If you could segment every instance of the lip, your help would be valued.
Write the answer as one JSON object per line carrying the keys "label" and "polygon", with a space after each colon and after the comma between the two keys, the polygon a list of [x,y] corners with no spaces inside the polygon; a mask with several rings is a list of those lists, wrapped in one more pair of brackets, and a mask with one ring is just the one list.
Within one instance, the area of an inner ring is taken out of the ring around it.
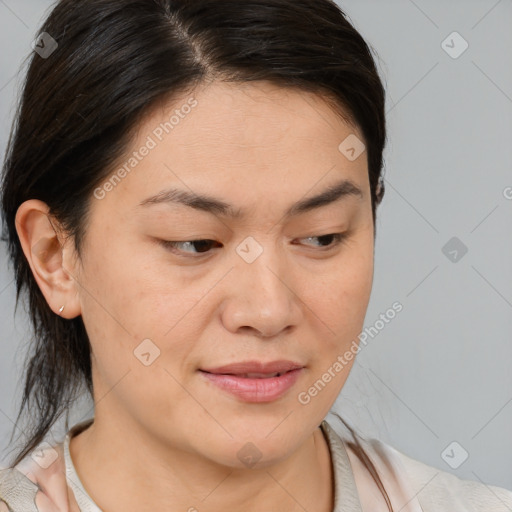
{"label": "lip", "polygon": [[287,360],[279,360],[266,363],[258,361],[251,361],[239,362],[214,368],[209,368],[201,369],[201,371],[213,374],[221,374],[240,375],[248,373],[262,373],[266,374],[275,373],[283,373],[302,368],[304,367],[302,364]]}
{"label": "lip", "polygon": [[[233,375],[218,373],[210,373],[206,371],[200,370],[200,372],[207,380],[223,390],[246,402],[261,403],[274,401],[285,395],[293,386],[297,381],[305,368],[301,367],[290,370],[278,377],[258,378],[248,378],[237,375]],[[260,373],[274,373],[267,370]]]}
{"label": "lip", "polygon": [[[294,385],[304,369],[303,364],[288,360],[279,360],[268,362],[250,361],[238,362],[214,368],[200,369],[201,374],[210,382],[229,393],[244,401],[258,403],[274,401],[280,398]],[[283,375],[273,377],[261,378],[251,378],[242,376],[251,373],[268,374],[279,373]]]}

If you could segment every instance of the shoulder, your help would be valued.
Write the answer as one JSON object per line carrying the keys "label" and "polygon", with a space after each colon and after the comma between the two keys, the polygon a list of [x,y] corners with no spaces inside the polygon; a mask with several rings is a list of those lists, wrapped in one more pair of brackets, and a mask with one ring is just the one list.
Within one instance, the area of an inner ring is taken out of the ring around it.
{"label": "shoulder", "polygon": [[35,451],[14,467],[0,467],[0,512],[59,512],[69,510],[66,476],[62,444],[51,446],[46,443],[44,448]]}
{"label": "shoulder", "polygon": [[405,483],[417,497],[426,512],[430,511],[439,510],[440,506],[445,506],[446,510],[475,511],[512,512],[512,491],[496,486],[477,481],[459,478],[449,472],[443,471],[411,458],[393,447],[374,439],[369,443],[383,456],[393,460],[395,465],[401,468],[401,474],[407,477]]}
{"label": "shoulder", "polygon": [[399,502],[400,508],[406,504],[417,502],[423,512],[439,512],[443,510],[454,512],[512,512],[512,491],[506,489],[476,481],[459,478],[452,474],[414,459],[399,451],[390,445],[376,439],[371,439],[360,442],[376,464],[379,474],[386,474],[388,482],[392,481],[399,489]]}
{"label": "shoulder", "polygon": [[[394,509],[403,512],[512,512],[512,491],[480,482],[461,479],[450,473],[441,470],[411,458],[389,445],[377,439],[363,439],[358,437],[365,454],[373,464]],[[341,442],[348,455],[357,487],[363,512],[370,511],[374,512],[389,511],[386,503],[371,474],[360,459],[349,435],[340,434],[327,424],[331,439],[339,448]]]}

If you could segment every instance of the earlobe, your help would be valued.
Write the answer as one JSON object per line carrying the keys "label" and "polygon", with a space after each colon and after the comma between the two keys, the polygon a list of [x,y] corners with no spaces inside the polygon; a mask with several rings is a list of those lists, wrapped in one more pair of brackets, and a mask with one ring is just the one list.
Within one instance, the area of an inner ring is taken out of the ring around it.
{"label": "earlobe", "polygon": [[384,196],[385,190],[384,178],[382,176],[379,180],[376,191],[376,202],[378,206],[381,203]]}
{"label": "earlobe", "polygon": [[[18,235],[23,251],[38,285],[51,309],[58,315],[67,318],[74,318],[80,314],[81,310],[77,292],[77,285],[73,277],[74,271],[66,268],[66,256],[71,249],[66,247],[60,239],[49,214],[49,209],[45,202],[33,199],[24,202],[18,209],[15,222]],[[65,304],[65,310],[60,308]]]}

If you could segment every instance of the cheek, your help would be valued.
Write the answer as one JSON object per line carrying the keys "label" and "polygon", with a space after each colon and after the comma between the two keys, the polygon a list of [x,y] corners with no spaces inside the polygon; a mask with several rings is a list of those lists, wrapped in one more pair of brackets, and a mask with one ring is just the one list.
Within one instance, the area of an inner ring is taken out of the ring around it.
{"label": "cheek", "polygon": [[79,290],[82,307],[82,317],[90,340],[97,364],[104,362],[116,372],[125,371],[131,366],[134,348],[145,338],[150,338],[140,324],[140,320],[146,318],[148,305],[141,300],[142,292],[141,287],[148,269],[133,246],[127,242],[120,231],[116,229],[117,223],[107,222],[95,230],[91,229],[88,235],[87,247],[83,260]]}
{"label": "cheek", "polygon": [[[158,247],[129,252],[129,244],[112,235],[108,245],[98,241],[88,256],[83,276],[83,310],[82,314],[95,356],[97,369],[110,382],[129,370],[135,375],[148,370],[137,358],[138,352],[149,353],[157,366],[169,363],[171,353],[174,368],[186,363],[186,359],[208,320],[201,301],[215,280],[211,275],[206,281],[193,278],[191,273],[165,262],[161,255]],[[164,380],[170,376],[163,375]]]}
{"label": "cheek", "polygon": [[83,278],[83,293],[86,310],[99,315],[109,323],[117,322],[119,327],[133,334],[138,319],[146,317],[148,312],[155,307],[151,302],[153,297],[151,292],[165,283],[159,283],[157,268],[154,259],[154,253],[149,250],[143,250],[128,236],[121,230],[116,229],[117,223],[111,222],[92,232],[88,241],[88,250],[84,259]]}
{"label": "cheek", "polygon": [[359,341],[358,337],[362,330],[372,287],[373,273],[373,244],[365,242],[361,245],[355,243],[344,251],[334,266],[328,268],[306,286],[305,302],[311,309],[311,317],[315,327],[313,336],[316,341],[316,349],[311,361],[312,374],[307,387],[300,390],[299,402],[307,405],[304,411],[315,411],[314,417],[325,417],[340,393],[348,377],[357,356]]}
{"label": "cheek", "polygon": [[304,290],[305,301],[311,308],[331,329],[333,333],[345,335],[361,327],[365,316],[371,292],[373,277],[373,243],[366,237],[360,237],[360,240],[353,240],[342,248],[340,252],[330,263],[320,267],[318,272],[311,273]]}

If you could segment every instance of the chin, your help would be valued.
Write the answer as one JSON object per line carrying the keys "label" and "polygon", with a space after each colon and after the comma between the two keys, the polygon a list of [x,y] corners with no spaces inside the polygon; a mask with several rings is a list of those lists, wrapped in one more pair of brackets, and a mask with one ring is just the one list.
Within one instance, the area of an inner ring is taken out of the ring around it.
{"label": "chin", "polygon": [[254,435],[235,436],[232,431],[233,439],[212,441],[208,444],[207,448],[216,447],[218,451],[206,453],[202,451],[203,454],[217,463],[227,467],[239,469],[261,469],[272,466],[288,458],[298,446],[302,440],[289,435],[289,431],[283,430],[279,433],[276,432],[269,436],[267,432],[271,431],[263,428],[261,432]]}

